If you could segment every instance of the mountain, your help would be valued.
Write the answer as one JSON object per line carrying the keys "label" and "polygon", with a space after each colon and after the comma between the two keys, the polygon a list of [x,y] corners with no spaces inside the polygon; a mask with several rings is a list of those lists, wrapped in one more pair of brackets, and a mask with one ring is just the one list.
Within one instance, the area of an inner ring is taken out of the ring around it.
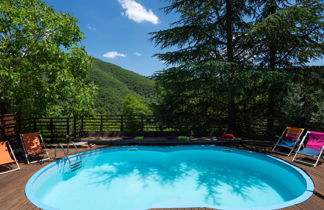
{"label": "mountain", "polygon": [[106,62],[100,60],[95,58],[89,71],[89,80],[95,83],[99,88],[97,97],[95,107],[98,113],[103,114],[121,114],[124,99],[128,94],[132,94],[136,96],[140,99],[146,104],[150,103],[154,97],[154,82],[147,78],[134,72],[124,69],[119,66]]}

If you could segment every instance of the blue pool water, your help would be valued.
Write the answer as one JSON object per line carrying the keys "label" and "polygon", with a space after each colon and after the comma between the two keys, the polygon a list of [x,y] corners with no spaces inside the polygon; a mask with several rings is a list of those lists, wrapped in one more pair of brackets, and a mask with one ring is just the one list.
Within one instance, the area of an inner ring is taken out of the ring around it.
{"label": "blue pool water", "polygon": [[29,200],[37,206],[44,209],[66,209],[70,210],[95,209],[124,210],[142,210],[152,208],[191,207],[205,207],[227,209],[270,209],[286,207],[303,201],[309,198],[312,194],[314,187],[312,180],[300,169],[278,159],[263,154],[225,147],[211,146],[187,146],[155,147],[139,146],[137,147],[118,147],[102,149],[82,154],[83,160],[83,167],[75,172],[69,172],[68,163],[64,160],[58,161],[45,167],[32,176],[28,182],[25,191]]}

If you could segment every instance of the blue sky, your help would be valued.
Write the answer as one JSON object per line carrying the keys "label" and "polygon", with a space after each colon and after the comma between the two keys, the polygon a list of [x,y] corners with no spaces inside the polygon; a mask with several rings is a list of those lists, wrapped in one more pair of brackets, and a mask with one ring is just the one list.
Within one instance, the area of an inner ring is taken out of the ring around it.
{"label": "blue sky", "polygon": [[[178,18],[173,14],[166,15],[159,9],[167,4],[162,0],[44,0],[47,4],[53,6],[58,11],[68,12],[79,20],[81,29],[85,34],[85,38],[81,44],[86,47],[88,54],[102,60],[116,64],[126,69],[134,71],[142,75],[149,76],[155,72],[167,67],[163,63],[156,58],[151,56],[162,51],[158,47],[154,47],[153,43],[149,40],[150,36],[148,33],[157,31],[169,28],[170,24]],[[312,65],[324,65],[324,58],[310,63]]]}
{"label": "blue sky", "polygon": [[158,47],[154,47],[153,43],[149,40],[150,36],[148,33],[168,28],[171,22],[176,20],[175,15],[166,15],[159,9],[166,4],[161,0],[44,0],[47,4],[52,6],[58,11],[67,12],[80,20],[80,26],[85,35],[85,39],[81,43],[86,49],[89,55],[93,56],[102,60],[116,64],[126,69],[134,71],[142,75],[149,76],[155,72],[167,67],[163,63],[156,58],[152,57],[155,53],[161,52]]}

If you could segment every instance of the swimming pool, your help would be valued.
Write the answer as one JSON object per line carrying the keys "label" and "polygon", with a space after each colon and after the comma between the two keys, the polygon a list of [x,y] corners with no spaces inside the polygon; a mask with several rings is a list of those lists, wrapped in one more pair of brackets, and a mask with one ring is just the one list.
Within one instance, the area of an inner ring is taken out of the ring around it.
{"label": "swimming pool", "polygon": [[300,169],[277,158],[259,153],[225,147],[213,146],[191,146],[156,146],[120,147],[106,148],[88,152],[82,154],[83,163],[82,168],[74,172],[70,172],[68,162],[64,159],[50,164],[33,175],[29,180],[25,189],[26,195],[31,202],[42,209],[98,209],[121,210],[142,210],[152,208],[192,207],[204,207],[226,209],[274,209],[287,207],[304,201],[312,195],[314,188],[314,184],[308,175]]}

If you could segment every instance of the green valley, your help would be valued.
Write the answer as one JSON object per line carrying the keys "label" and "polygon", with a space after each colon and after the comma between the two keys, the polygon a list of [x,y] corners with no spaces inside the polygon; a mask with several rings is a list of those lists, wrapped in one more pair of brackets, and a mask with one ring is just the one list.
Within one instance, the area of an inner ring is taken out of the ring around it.
{"label": "green valley", "polygon": [[96,97],[95,107],[98,114],[121,114],[124,100],[127,95],[131,94],[136,96],[146,104],[150,103],[154,97],[154,81],[147,78],[134,72],[124,69],[119,66],[94,58],[89,73],[89,81],[94,82],[98,89],[98,94]]}

